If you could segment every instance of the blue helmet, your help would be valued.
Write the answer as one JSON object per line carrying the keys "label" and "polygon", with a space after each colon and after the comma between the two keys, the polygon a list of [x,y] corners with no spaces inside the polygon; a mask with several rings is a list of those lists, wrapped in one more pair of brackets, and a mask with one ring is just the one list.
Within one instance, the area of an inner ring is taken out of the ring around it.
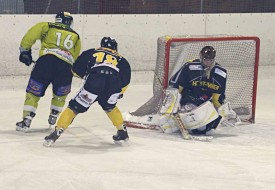
{"label": "blue helmet", "polygon": [[111,49],[117,51],[117,47],[118,45],[115,39],[114,39],[110,37],[103,37],[101,41],[101,47],[103,47]]}
{"label": "blue helmet", "polygon": [[58,23],[62,23],[69,26],[70,27],[72,26],[73,22],[73,18],[69,12],[65,12],[63,11],[58,13],[57,13],[55,17],[55,22]]}

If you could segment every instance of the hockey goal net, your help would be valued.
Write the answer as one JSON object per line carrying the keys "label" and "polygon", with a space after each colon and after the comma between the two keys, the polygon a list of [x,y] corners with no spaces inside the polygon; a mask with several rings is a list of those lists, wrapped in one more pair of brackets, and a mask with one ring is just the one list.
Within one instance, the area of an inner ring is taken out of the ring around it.
{"label": "hockey goal net", "polygon": [[[158,117],[154,117],[157,115],[162,103],[163,92],[162,87],[166,88],[170,78],[184,63],[190,60],[199,58],[199,53],[202,48],[207,45],[213,46],[217,52],[215,61],[227,69],[228,74],[226,92],[226,101],[229,101],[234,111],[238,114],[242,121],[253,123],[255,122],[255,115],[256,97],[259,56],[260,41],[258,37],[236,36],[221,36],[167,36],[159,37],[157,43],[157,59],[155,69],[155,73],[153,85],[153,97],[135,111],[124,115],[124,118],[127,126],[139,128],[155,128],[158,123]],[[159,79],[160,79],[162,83],[161,85]]]}

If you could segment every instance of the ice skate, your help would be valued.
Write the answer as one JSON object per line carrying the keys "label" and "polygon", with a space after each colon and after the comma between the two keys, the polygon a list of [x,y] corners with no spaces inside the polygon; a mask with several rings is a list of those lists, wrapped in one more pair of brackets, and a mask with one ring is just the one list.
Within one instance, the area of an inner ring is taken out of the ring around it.
{"label": "ice skate", "polygon": [[27,131],[29,130],[31,123],[32,120],[35,115],[35,113],[31,112],[22,120],[24,121],[17,122],[16,125],[16,131],[28,132]]}
{"label": "ice skate", "polygon": [[60,136],[64,131],[64,129],[62,128],[58,129],[57,131],[57,129],[49,135],[44,138],[45,140],[43,144],[43,146],[48,147],[50,147],[54,142],[55,144],[55,142]]}
{"label": "ice skate", "polygon": [[129,137],[125,126],[124,125],[122,130],[118,130],[116,135],[113,135],[113,137],[114,143],[119,144],[122,142],[120,141],[128,141],[129,139]]}
{"label": "ice skate", "polygon": [[56,110],[52,109],[51,114],[50,114],[48,119],[49,127],[50,129],[54,124],[55,126],[56,122],[59,112]]}

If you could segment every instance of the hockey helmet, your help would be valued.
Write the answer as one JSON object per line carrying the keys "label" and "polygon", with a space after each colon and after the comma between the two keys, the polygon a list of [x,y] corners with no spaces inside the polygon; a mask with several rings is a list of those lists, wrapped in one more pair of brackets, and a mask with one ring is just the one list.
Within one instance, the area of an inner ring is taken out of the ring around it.
{"label": "hockey helmet", "polygon": [[70,27],[72,27],[73,22],[73,18],[69,12],[66,12],[62,11],[58,13],[57,13],[55,18],[55,22],[58,23],[62,23],[69,26]]}
{"label": "hockey helmet", "polygon": [[101,41],[101,47],[103,47],[111,49],[117,51],[117,47],[118,45],[115,39],[110,37],[103,37]]}
{"label": "hockey helmet", "polygon": [[213,68],[215,64],[216,50],[211,46],[205,46],[205,48],[204,46],[200,52],[200,57],[202,64],[203,65],[205,69],[204,69],[206,73],[203,75],[209,76],[209,71]]}
{"label": "hockey helmet", "polygon": [[216,55],[216,50],[211,46],[205,46],[205,48],[204,46],[200,52],[200,56],[202,60],[209,59],[215,59]]}

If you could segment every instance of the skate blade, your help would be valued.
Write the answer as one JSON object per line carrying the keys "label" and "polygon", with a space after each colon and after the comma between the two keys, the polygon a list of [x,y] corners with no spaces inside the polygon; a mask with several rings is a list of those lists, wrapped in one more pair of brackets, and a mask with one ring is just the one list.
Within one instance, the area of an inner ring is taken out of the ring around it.
{"label": "skate blade", "polygon": [[51,147],[52,145],[53,143],[54,145],[54,141],[52,140],[45,140],[43,144],[44,147]]}
{"label": "skate blade", "polygon": [[23,132],[25,133],[28,132],[29,128],[24,128],[17,126],[16,129],[16,131]]}
{"label": "skate blade", "polygon": [[121,145],[128,142],[129,140],[129,138],[128,138],[124,140],[120,140],[118,141],[114,140],[114,143],[120,145]]}

